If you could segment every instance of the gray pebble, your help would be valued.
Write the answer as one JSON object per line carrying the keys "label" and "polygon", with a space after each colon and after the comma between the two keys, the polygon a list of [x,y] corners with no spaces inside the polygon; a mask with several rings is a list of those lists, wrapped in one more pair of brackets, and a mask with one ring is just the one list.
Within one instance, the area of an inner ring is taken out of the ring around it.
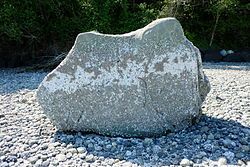
{"label": "gray pebble", "polygon": [[94,161],[94,157],[91,153],[89,156],[88,154],[85,158],[86,162],[93,162]]}
{"label": "gray pebble", "polygon": [[235,156],[236,155],[232,152],[228,151],[229,152],[225,152],[223,155],[226,157],[227,157],[228,160],[232,160]]}
{"label": "gray pebble", "polygon": [[209,140],[214,140],[214,135],[210,133],[207,137]]}
{"label": "gray pebble", "polygon": [[4,162],[0,164],[1,166],[2,167],[9,167],[9,164],[6,162]]}
{"label": "gray pebble", "polygon": [[227,159],[223,157],[221,157],[220,159],[219,157],[218,164],[220,166],[228,165],[227,164]]}
{"label": "gray pebble", "polygon": [[84,147],[78,147],[77,149],[78,153],[85,153],[86,152],[86,148]]}
{"label": "gray pebble", "polygon": [[57,156],[56,154],[56,159],[60,162],[62,162],[66,160],[66,156],[63,154],[58,154]]}
{"label": "gray pebble", "polygon": [[194,163],[193,162],[187,159],[182,159],[180,163],[181,166],[190,166]]}
{"label": "gray pebble", "polygon": [[29,158],[28,157],[28,161],[32,164],[35,164],[38,159],[38,157],[37,156],[33,156]]}
{"label": "gray pebble", "polygon": [[73,148],[70,148],[66,151],[73,153],[71,154],[77,153],[77,149]]}

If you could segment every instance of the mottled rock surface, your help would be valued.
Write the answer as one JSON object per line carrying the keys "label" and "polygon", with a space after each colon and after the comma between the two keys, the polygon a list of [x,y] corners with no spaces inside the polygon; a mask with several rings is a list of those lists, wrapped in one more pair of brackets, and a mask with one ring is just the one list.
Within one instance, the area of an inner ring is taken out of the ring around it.
{"label": "mottled rock surface", "polygon": [[106,135],[117,136],[135,137],[142,136],[156,136],[182,129],[192,124],[196,118],[200,116],[200,107],[202,102],[209,91],[210,87],[209,83],[204,74],[202,69],[200,53],[196,47],[190,42],[185,37],[180,23],[174,18],[157,19],[145,27],[133,32],[121,35],[109,35],[92,32],[83,33],[78,35],[74,45],[69,53],[62,63],[45,78],[39,87],[37,93],[38,100],[44,111],[58,129],[66,131],[88,131]]}

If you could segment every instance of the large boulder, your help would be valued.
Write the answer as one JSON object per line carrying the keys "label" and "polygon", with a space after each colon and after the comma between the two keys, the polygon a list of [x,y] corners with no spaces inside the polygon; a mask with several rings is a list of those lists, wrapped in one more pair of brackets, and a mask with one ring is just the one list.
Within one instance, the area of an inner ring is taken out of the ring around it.
{"label": "large boulder", "polygon": [[209,91],[210,87],[209,83],[203,72],[199,50],[184,36],[182,28],[179,22],[173,18],[165,18],[154,21],[145,27],[133,32],[121,35],[109,35],[92,32],[82,33],[77,36],[75,43],[68,55],[56,69],[49,73],[40,85],[37,92],[37,98],[44,111],[59,130],[68,131],[79,131],[92,132],[106,135],[132,137],[155,136],[163,135],[169,132],[173,132],[188,127],[197,119],[201,113],[200,109],[202,102]]}

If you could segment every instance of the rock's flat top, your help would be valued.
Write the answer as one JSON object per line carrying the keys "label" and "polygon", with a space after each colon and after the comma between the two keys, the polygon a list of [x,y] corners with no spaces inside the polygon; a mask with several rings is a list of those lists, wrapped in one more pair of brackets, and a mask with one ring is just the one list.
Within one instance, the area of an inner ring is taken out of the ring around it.
{"label": "rock's flat top", "polygon": [[131,165],[136,166],[164,166],[194,163],[194,165],[209,166],[217,165],[222,166],[223,164],[241,166],[247,163],[250,165],[250,154],[249,150],[250,132],[249,108],[250,101],[249,97],[250,89],[249,85],[250,75],[250,64],[223,63],[215,64],[204,64],[205,74],[209,77],[212,88],[203,106],[203,115],[200,122],[191,128],[166,137],[139,139],[131,138],[127,139],[107,137],[96,135],[89,135],[82,133],[66,133],[58,132],[56,128],[43,113],[35,97],[36,89],[47,73],[19,73],[19,70],[0,70],[0,166],[12,166],[16,167],[25,166],[35,166],[39,164],[46,166],[52,165],[57,166],[104,166],[108,165],[113,166]]}
{"label": "rock's flat top", "polygon": [[197,48],[189,41],[185,37],[180,23],[175,18],[163,18],[152,22],[143,28],[127,34],[119,35],[109,35],[92,32],[83,33],[78,35],[74,45],[69,53],[62,63],[46,77],[39,87],[37,95],[39,103],[43,108],[45,113],[59,129],[66,131],[85,131],[93,132],[105,135],[118,136],[134,137],[157,136],[183,129],[191,125],[200,115],[199,111],[201,104],[209,90],[205,87],[209,85],[203,74],[200,54]]}

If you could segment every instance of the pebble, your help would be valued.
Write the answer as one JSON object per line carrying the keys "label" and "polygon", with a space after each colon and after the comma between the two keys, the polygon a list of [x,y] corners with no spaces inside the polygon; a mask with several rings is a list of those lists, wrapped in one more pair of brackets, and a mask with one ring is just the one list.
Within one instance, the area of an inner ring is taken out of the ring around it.
{"label": "pebble", "polygon": [[157,145],[153,146],[152,152],[153,151],[155,153],[159,153],[161,151],[161,147]]}
{"label": "pebble", "polygon": [[[243,152],[249,152],[250,151],[250,147],[247,145],[242,145],[241,148]],[[249,142],[249,144],[250,144],[250,143]]]}
{"label": "pebble", "polygon": [[31,164],[35,164],[38,159],[38,157],[37,156],[33,156],[33,157],[28,158],[28,160]]}
{"label": "pebble", "polygon": [[73,154],[70,152],[69,151],[66,155],[66,158],[69,159],[71,158]]}
{"label": "pebble", "polygon": [[194,163],[193,162],[187,159],[182,159],[180,163],[181,166],[190,166]]}
{"label": "pebble", "polygon": [[77,155],[80,157],[78,158],[85,159],[86,155],[85,153],[81,153]]}
{"label": "pebble", "polygon": [[233,141],[229,139],[225,139],[224,141],[223,139],[223,143],[225,147],[235,147],[236,145],[234,141],[233,143]]}
{"label": "pebble", "polygon": [[45,167],[49,166],[50,162],[50,160],[45,160],[47,161],[43,161],[42,166],[46,166]]}
{"label": "pebble", "polygon": [[[250,73],[250,62],[246,65],[242,64],[205,64],[205,72],[208,76],[212,86],[212,88],[203,106],[203,114],[198,123],[180,132],[173,132],[167,136],[143,139],[100,136],[96,134],[76,133],[75,132],[65,133],[58,130],[45,115],[38,104],[35,98],[35,92],[38,85],[46,75],[46,72],[33,72],[15,73],[16,69],[0,69],[0,108],[1,112],[0,117],[0,166],[63,166],[167,166],[176,165],[195,166],[231,166],[238,165],[247,166],[249,154],[249,144],[250,124],[248,120],[249,97],[247,92]],[[218,100],[217,96],[225,100]]]}
{"label": "pebble", "polygon": [[210,133],[207,137],[209,141],[210,140],[214,140],[214,135]]}
{"label": "pebble", "polygon": [[233,152],[227,151],[229,152],[225,152],[223,155],[226,157],[228,158],[226,159],[232,160],[234,158],[235,154]]}
{"label": "pebble", "polygon": [[126,156],[130,157],[132,154],[132,152],[128,150],[127,152],[126,150],[125,156]]}
{"label": "pebble", "polygon": [[202,132],[208,132],[209,130],[210,129],[206,126],[203,126],[201,129]]}
{"label": "pebble", "polygon": [[67,151],[72,153],[73,154],[78,152],[77,149],[73,148],[69,148]]}
{"label": "pebble", "polygon": [[57,156],[56,154],[56,159],[60,162],[62,162],[66,160],[67,159],[65,155],[63,154],[58,154]]}
{"label": "pebble", "polygon": [[78,147],[77,149],[78,153],[85,153],[86,152],[86,148],[84,147]]}
{"label": "pebble", "polygon": [[94,161],[94,157],[91,153],[89,156],[88,154],[85,158],[86,162],[93,162]]}
{"label": "pebble", "polygon": [[40,158],[44,161],[48,159],[48,156],[46,155],[41,155]]}
{"label": "pebble", "polygon": [[244,157],[244,153],[240,152],[235,154],[236,158],[243,158]]}
{"label": "pebble", "polygon": [[227,159],[223,157],[221,157],[220,159],[219,157],[218,164],[220,166],[228,165],[227,164]]}
{"label": "pebble", "polygon": [[1,162],[1,167],[9,167],[9,164],[7,162],[3,162],[2,164]]}
{"label": "pebble", "polygon": [[35,166],[39,167],[43,164],[43,160],[41,159],[40,159],[36,161]]}

